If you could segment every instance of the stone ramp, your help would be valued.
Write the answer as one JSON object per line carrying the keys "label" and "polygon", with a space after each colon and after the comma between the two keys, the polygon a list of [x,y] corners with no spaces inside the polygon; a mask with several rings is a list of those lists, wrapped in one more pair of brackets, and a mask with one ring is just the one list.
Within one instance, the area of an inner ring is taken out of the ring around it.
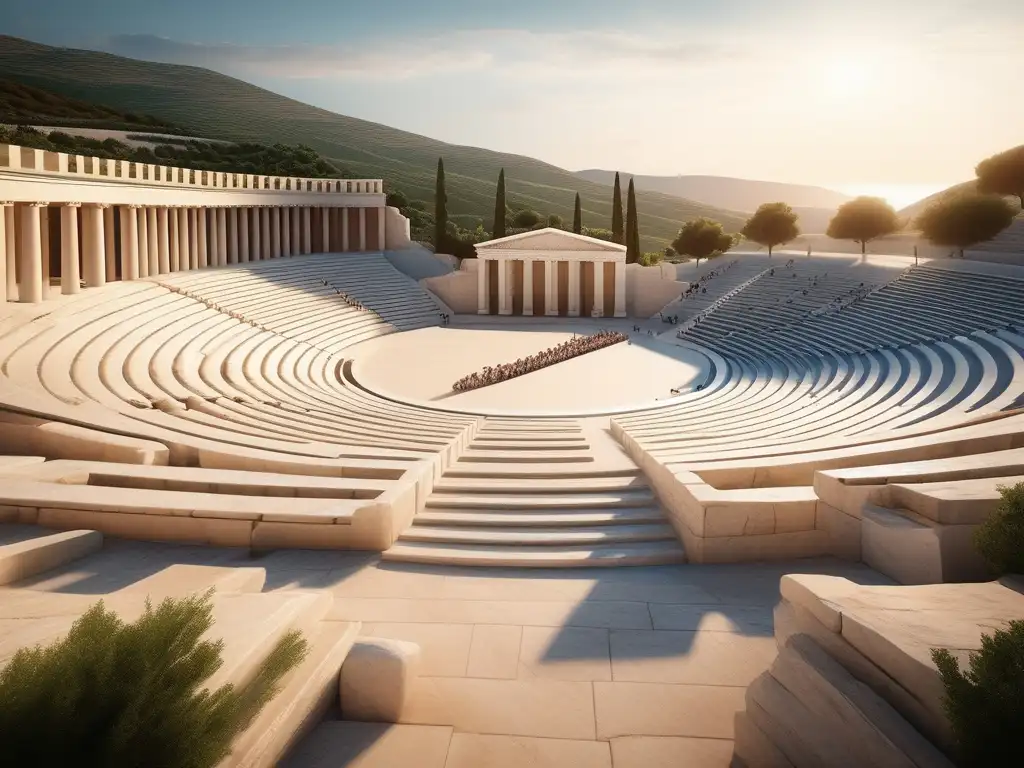
{"label": "stone ramp", "polygon": [[384,554],[384,560],[428,564],[539,567],[578,567],[677,563],[684,560],[683,550],[649,486],[634,464],[604,461],[602,435],[573,421],[487,419],[461,458],[443,475],[412,524]]}
{"label": "stone ramp", "polygon": [[858,585],[840,576],[788,575],[781,579],[782,600],[775,610],[775,636],[781,650],[773,666],[747,689],[746,710],[738,714],[736,724],[736,754],[750,768],[823,768],[858,765],[951,768],[952,734],[943,711],[944,690],[930,656],[932,648],[948,648],[964,662],[970,651],[980,648],[982,636],[1005,624],[1007,618],[1024,615],[1024,583],[1018,578],[978,584],[947,584],[912,587]]}

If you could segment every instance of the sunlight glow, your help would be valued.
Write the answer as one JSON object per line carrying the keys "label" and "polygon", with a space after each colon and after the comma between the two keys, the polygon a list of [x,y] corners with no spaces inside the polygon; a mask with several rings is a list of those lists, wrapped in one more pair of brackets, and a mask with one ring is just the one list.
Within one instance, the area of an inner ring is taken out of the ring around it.
{"label": "sunlight glow", "polygon": [[863,92],[873,81],[874,68],[869,60],[851,57],[833,60],[822,69],[822,75],[827,89],[833,94],[839,96],[850,96]]}

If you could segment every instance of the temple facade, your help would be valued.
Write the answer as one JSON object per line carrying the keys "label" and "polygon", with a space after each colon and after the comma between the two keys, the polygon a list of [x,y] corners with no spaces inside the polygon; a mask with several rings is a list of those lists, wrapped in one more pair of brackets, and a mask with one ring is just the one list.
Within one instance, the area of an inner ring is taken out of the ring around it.
{"label": "temple facade", "polygon": [[553,228],[544,228],[476,244],[478,271],[477,310],[479,314],[605,317],[626,317],[625,246]]}

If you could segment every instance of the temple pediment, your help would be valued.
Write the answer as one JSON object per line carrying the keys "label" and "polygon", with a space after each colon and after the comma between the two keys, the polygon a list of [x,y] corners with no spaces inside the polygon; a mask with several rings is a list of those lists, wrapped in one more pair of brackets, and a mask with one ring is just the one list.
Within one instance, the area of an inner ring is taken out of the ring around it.
{"label": "temple pediment", "polygon": [[555,228],[543,228],[476,244],[477,253],[492,251],[535,251],[548,253],[557,252],[593,252],[625,253],[625,246]]}

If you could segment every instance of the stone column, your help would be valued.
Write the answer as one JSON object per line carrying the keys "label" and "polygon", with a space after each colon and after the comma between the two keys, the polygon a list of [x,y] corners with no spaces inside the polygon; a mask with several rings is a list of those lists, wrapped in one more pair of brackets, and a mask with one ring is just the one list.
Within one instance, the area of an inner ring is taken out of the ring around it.
{"label": "stone column", "polygon": [[18,301],[18,296],[16,234],[17,220],[15,214],[15,208],[13,202],[8,202],[0,206],[4,220],[6,260],[5,270],[6,274],[6,297],[8,301]]}
{"label": "stone column", "polygon": [[102,215],[103,219],[104,239],[104,259],[106,282],[113,282],[117,280],[117,275],[116,260],[117,254],[115,240],[115,212],[113,207],[107,206],[102,206],[103,210]]}
{"label": "stone column", "polygon": [[41,209],[49,204],[35,202],[20,206],[20,234],[19,271],[21,279],[19,287],[19,300],[23,303],[39,303],[44,299],[42,234],[41,229]]}
{"label": "stone column", "polygon": [[498,270],[498,314],[503,315],[507,315],[511,314],[511,305],[509,293],[510,287],[508,277],[508,269],[511,262],[506,259],[498,259],[496,262]]}
{"label": "stone column", "polygon": [[292,236],[292,227],[291,223],[292,217],[292,212],[290,207],[284,207],[281,209],[282,213],[281,232],[282,238],[282,256],[287,257],[291,256],[293,252]]}
{"label": "stone column", "polygon": [[217,209],[217,231],[218,237],[217,241],[218,265],[223,266],[227,265],[228,253],[228,232],[227,209],[222,207]]}
{"label": "stone column", "polygon": [[50,233],[49,219],[51,214],[51,209],[48,204],[40,209],[40,236],[42,259],[42,275],[43,297],[44,300],[49,298],[51,254]]}
{"label": "stone column", "polygon": [[169,241],[169,251],[168,266],[169,272],[174,273],[180,271],[181,247],[179,241],[179,208],[167,208],[168,219]]}
{"label": "stone column", "polygon": [[302,255],[302,242],[301,207],[292,207],[290,213],[291,227],[290,238],[291,255]]}
{"label": "stone column", "polygon": [[301,207],[302,229],[302,254],[307,255],[312,254],[312,240],[311,217],[311,208],[307,206]]}
{"label": "stone column", "polygon": [[261,260],[269,260],[272,255],[272,245],[270,224],[272,212],[272,209],[264,207],[259,209],[260,229],[260,256]]}
{"label": "stone column", "polygon": [[10,263],[14,258],[13,248],[8,248],[6,210],[11,204],[6,202],[0,202],[0,303],[6,303],[9,298],[9,283]]}
{"label": "stone column", "polygon": [[77,294],[80,290],[80,275],[79,258],[80,254],[78,220],[79,203],[66,203],[61,206],[61,294],[66,295]]}
{"label": "stone column", "polygon": [[239,263],[248,263],[250,260],[249,215],[249,209],[243,207],[235,209],[237,217],[238,243],[238,259]]}
{"label": "stone column", "polygon": [[86,205],[81,209],[82,221],[82,257],[84,278],[86,287],[102,287],[105,283],[105,242],[104,215],[107,205]]}
{"label": "stone column", "polygon": [[605,262],[595,261],[593,263],[594,269],[592,317],[604,317],[604,274]]}
{"label": "stone column", "polygon": [[226,224],[227,254],[227,263],[232,264],[238,264],[239,258],[238,209],[233,207],[225,209]]}
{"label": "stone column", "polygon": [[147,212],[148,222],[148,263],[149,267],[148,274],[152,276],[160,274],[159,263],[159,236],[157,214],[157,208],[149,208]]}
{"label": "stone column", "polygon": [[358,216],[359,226],[359,251],[366,251],[366,247],[367,243],[366,238],[366,210],[364,207],[360,207]]}
{"label": "stone column", "polygon": [[167,274],[171,271],[170,266],[170,230],[169,211],[166,207],[162,207],[156,210],[157,224],[157,274]]}
{"label": "stone column", "polygon": [[626,317],[626,290],[625,265],[624,261],[615,261],[615,296],[614,317]]}
{"label": "stone column", "polygon": [[129,205],[120,207],[121,217],[121,273],[123,281],[131,281],[139,278],[139,228],[140,210],[138,206]]}
{"label": "stone column", "polygon": [[197,209],[193,208],[187,209],[188,243],[188,250],[189,256],[187,269],[194,270],[199,268],[198,227],[199,218]]}
{"label": "stone column", "polygon": [[377,217],[378,231],[378,243],[381,251],[386,251],[386,206],[383,206],[377,209],[378,213]]}
{"label": "stone column", "polygon": [[350,247],[349,226],[349,218],[347,214],[348,208],[339,208],[342,221],[342,251],[348,251]]}
{"label": "stone column", "polygon": [[198,261],[198,268],[207,268],[209,265],[209,241],[207,223],[208,225],[207,216],[208,212],[206,208],[197,208],[196,213],[197,247]]}
{"label": "stone column", "polygon": [[577,317],[580,313],[581,262],[574,260],[569,262],[568,287],[568,315]]}
{"label": "stone column", "polygon": [[478,277],[478,314],[489,314],[489,295],[487,275],[488,266],[491,260],[479,258],[478,261],[478,267],[477,271]]}
{"label": "stone column", "polygon": [[531,259],[523,259],[523,281],[522,314],[525,316],[533,316],[533,269],[534,261]]}
{"label": "stone column", "polygon": [[330,216],[332,209],[330,208],[323,207],[320,209],[321,213],[322,237],[322,253],[330,253]]}
{"label": "stone column", "polygon": [[548,316],[557,316],[559,312],[558,301],[558,275],[557,262],[550,260],[545,260],[545,283],[546,299],[545,314]]}
{"label": "stone column", "polygon": [[269,208],[271,229],[271,258],[280,258],[283,252],[282,243],[282,231],[281,223],[283,215],[282,209],[277,207]]}
{"label": "stone column", "polygon": [[148,230],[148,209],[144,207],[140,207],[137,212],[138,228],[138,267],[137,278],[147,277],[149,273],[148,267],[149,263],[148,247],[149,243]]}

